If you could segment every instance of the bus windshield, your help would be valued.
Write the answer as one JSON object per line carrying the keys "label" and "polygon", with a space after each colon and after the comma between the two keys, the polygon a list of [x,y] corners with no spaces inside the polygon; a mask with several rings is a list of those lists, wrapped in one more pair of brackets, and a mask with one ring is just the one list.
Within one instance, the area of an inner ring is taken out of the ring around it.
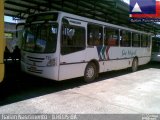
{"label": "bus windshield", "polygon": [[45,22],[43,23],[39,23],[29,24],[25,26],[25,29],[23,35],[22,49],[29,52],[38,53],[54,53],[56,50],[57,38],[58,28],[58,24],[54,22],[54,23]]}

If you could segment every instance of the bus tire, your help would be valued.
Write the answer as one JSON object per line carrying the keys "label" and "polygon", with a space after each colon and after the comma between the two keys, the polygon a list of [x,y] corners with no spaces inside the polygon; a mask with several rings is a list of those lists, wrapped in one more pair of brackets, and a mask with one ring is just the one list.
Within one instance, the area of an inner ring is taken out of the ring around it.
{"label": "bus tire", "polygon": [[131,68],[132,72],[136,72],[138,69],[138,59],[136,58],[134,58],[132,63],[132,67]]}
{"label": "bus tire", "polygon": [[94,81],[97,76],[97,70],[96,65],[92,62],[88,63],[88,65],[86,67],[84,74],[84,81],[88,83]]}

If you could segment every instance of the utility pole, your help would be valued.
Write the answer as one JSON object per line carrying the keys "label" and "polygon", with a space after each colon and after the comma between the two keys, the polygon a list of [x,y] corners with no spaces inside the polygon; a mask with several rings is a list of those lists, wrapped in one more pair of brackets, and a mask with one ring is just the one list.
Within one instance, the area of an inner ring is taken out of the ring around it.
{"label": "utility pole", "polygon": [[4,0],[0,0],[0,83],[3,81],[4,77],[4,68],[5,70],[4,65],[4,52],[5,46],[6,42],[5,44],[4,33]]}

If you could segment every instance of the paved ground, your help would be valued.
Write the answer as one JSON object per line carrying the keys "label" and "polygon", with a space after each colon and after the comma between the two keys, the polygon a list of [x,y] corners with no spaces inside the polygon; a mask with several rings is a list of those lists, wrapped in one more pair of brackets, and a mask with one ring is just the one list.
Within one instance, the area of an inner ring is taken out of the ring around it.
{"label": "paved ground", "polygon": [[160,63],[151,63],[142,67],[141,67],[139,71],[134,73],[131,73],[126,70],[110,72],[101,74],[99,79],[95,83],[86,84],[82,82],[82,78],[79,78],[61,82],[48,81],[48,80],[31,76],[26,75],[16,78],[17,75],[13,74],[12,78],[16,79],[12,85],[13,85],[9,90],[7,97],[0,101],[0,113],[61,113],[160,113]]}

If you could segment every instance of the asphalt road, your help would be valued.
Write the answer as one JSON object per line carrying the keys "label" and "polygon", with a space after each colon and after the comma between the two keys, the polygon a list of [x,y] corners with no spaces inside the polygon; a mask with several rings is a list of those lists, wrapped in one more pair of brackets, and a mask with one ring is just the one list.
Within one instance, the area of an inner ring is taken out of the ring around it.
{"label": "asphalt road", "polygon": [[[29,98],[34,98],[45,95],[58,92],[65,90],[74,89],[72,88],[77,88],[90,83],[87,83],[83,82],[83,78],[77,78],[59,82],[46,79],[37,77],[30,75],[24,73],[20,71],[20,68],[18,63],[7,63],[6,66],[6,79],[7,81],[5,89],[4,88],[2,92],[1,90],[0,105],[0,106],[4,106],[5,105],[10,104],[24,100],[31,99]],[[123,70],[108,72],[100,74],[99,78],[94,82],[102,81],[106,79],[108,79],[124,75],[125,75],[131,72],[127,69]],[[160,69],[160,63],[155,62],[151,62],[146,65],[145,65],[139,67],[139,71],[144,70],[150,68],[156,68]]]}

